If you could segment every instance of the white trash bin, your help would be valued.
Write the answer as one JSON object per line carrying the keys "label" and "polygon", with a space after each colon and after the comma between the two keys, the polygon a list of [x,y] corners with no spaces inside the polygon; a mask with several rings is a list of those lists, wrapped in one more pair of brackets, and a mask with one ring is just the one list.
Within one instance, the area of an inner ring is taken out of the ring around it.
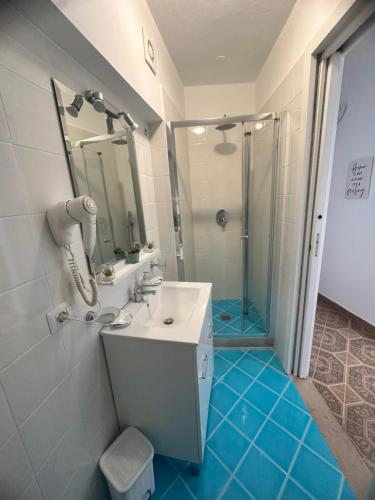
{"label": "white trash bin", "polygon": [[109,447],[100,458],[100,468],[107,481],[111,495],[112,500],[143,500],[149,498],[155,489],[153,466],[153,461],[154,451],[153,447],[143,434],[134,427],[128,427]]}

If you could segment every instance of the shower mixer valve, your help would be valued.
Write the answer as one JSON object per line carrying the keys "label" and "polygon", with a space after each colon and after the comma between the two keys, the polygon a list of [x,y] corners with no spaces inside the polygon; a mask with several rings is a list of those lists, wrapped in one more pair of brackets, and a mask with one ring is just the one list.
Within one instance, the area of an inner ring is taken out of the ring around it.
{"label": "shower mixer valve", "polygon": [[223,232],[225,231],[225,227],[228,222],[229,218],[229,213],[225,209],[221,209],[216,212],[216,220],[217,224],[221,227]]}

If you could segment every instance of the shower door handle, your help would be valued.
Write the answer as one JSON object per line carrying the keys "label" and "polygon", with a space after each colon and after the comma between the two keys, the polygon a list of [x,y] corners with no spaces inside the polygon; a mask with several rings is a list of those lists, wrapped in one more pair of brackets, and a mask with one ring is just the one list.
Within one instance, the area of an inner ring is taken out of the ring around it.
{"label": "shower door handle", "polygon": [[247,240],[249,239],[249,236],[247,235],[242,235],[241,234],[240,239]]}

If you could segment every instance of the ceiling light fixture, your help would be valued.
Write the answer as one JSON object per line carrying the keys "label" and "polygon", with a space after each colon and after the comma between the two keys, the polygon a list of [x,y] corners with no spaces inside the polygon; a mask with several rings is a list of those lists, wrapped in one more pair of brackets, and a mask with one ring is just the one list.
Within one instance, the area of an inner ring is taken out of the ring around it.
{"label": "ceiling light fixture", "polygon": [[260,130],[264,127],[264,123],[262,122],[256,122],[255,124],[255,128],[256,130]]}
{"label": "ceiling light fixture", "polygon": [[202,126],[196,126],[191,129],[192,132],[197,135],[203,135],[206,131],[206,127]]}
{"label": "ceiling light fixture", "polygon": [[216,55],[216,60],[219,61],[221,61],[225,60],[226,56],[224,55],[218,55],[217,57]]}

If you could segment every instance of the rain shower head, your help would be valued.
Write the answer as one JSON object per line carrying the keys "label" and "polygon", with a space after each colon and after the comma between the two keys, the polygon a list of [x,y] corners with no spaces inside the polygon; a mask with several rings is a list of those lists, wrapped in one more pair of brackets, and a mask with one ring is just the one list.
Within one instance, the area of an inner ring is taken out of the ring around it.
{"label": "rain shower head", "polygon": [[236,124],[230,123],[223,123],[225,124],[221,124],[215,127],[216,130],[221,131],[226,131],[236,127]]}
{"label": "rain shower head", "polygon": [[66,107],[66,111],[73,117],[78,117],[79,112],[83,104],[83,99],[82,95],[78,94],[76,94],[71,104],[70,105]]}
{"label": "rain shower head", "polygon": [[95,111],[102,113],[106,110],[106,107],[104,101],[104,97],[102,93],[98,91],[91,90],[87,90],[85,93],[85,97],[87,101],[91,103]]}

